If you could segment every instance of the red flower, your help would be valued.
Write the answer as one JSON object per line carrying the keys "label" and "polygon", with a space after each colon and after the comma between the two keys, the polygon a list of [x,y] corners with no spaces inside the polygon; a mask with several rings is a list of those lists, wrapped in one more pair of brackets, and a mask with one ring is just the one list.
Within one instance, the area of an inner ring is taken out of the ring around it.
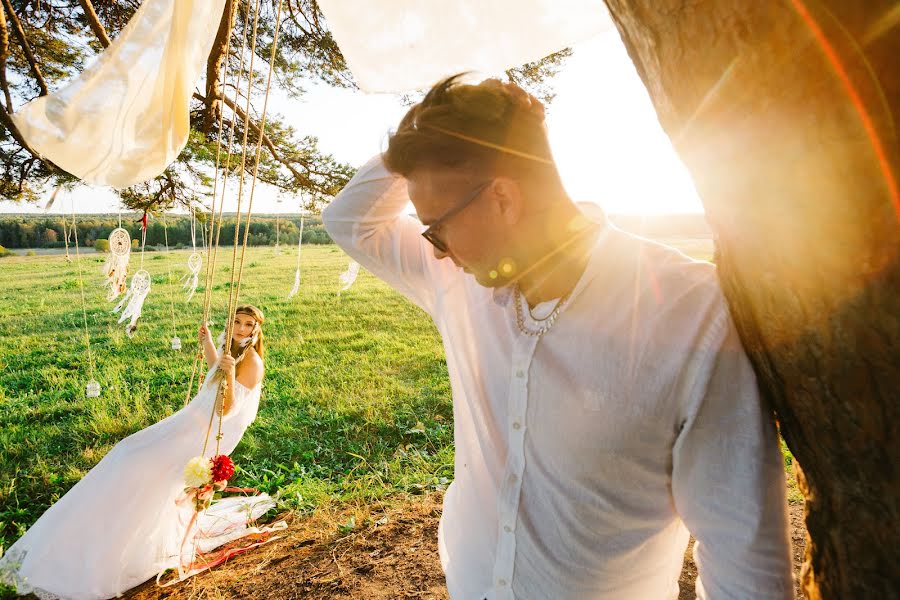
{"label": "red flower", "polygon": [[228,479],[234,474],[235,470],[234,464],[228,455],[219,455],[213,458],[212,477],[213,481],[216,482],[224,481]]}

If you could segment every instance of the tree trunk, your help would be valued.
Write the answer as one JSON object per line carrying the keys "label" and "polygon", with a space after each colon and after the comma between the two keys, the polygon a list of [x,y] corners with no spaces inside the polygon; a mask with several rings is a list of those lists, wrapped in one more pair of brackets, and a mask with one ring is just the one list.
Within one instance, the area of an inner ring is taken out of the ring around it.
{"label": "tree trunk", "polygon": [[229,49],[229,42],[234,26],[237,4],[231,0],[226,0],[221,20],[207,63],[206,76],[205,113],[201,128],[204,133],[208,134],[218,126],[222,108],[220,99],[224,94],[220,79],[222,70],[228,59]]}
{"label": "tree trunk", "polygon": [[900,487],[896,471],[900,462],[900,205],[897,125],[900,102],[900,11],[893,0],[809,0],[689,2],[670,0],[605,0],[618,29],[654,103],[661,122],[694,179],[716,238],[720,281],[763,392],[776,411],[783,436],[802,469],[809,535],[802,585],[807,598],[852,599],[895,597],[900,589]]}

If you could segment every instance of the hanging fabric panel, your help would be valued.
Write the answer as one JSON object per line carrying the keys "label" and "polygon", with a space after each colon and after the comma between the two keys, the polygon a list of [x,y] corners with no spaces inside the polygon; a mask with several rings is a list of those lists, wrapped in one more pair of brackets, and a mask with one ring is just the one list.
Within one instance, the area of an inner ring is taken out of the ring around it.
{"label": "hanging fabric panel", "polygon": [[462,71],[477,71],[491,75],[533,61],[584,40],[612,26],[603,0],[458,0],[454,2],[436,2],[432,0],[393,0],[361,9],[360,3],[349,0],[318,0],[328,25],[360,87],[368,92],[405,92],[429,87],[442,78]]}
{"label": "hanging fabric panel", "polygon": [[204,70],[224,10],[225,0],[145,0],[119,35],[94,63],[62,89],[29,102],[13,118],[22,135],[38,153],[88,183],[123,188],[148,180],[162,173],[175,159],[186,144],[189,132],[189,102],[199,76]]}

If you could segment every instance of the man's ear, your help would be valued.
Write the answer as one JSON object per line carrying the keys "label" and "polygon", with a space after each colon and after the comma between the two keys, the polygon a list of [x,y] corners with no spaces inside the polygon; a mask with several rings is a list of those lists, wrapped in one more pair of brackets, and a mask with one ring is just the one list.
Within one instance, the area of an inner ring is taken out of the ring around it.
{"label": "man's ear", "polygon": [[499,216],[507,225],[515,225],[521,220],[524,209],[524,200],[521,188],[518,182],[508,177],[501,176],[494,179],[490,186],[490,190],[495,202],[495,206]]}

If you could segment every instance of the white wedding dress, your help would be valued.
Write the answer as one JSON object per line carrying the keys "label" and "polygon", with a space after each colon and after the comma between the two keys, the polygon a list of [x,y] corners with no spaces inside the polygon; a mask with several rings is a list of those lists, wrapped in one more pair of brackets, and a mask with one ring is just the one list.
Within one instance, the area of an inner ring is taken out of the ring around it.
{"label": "white wedding dress", "polygon": [[[0,557],[0,582],[14,586],[19,594],[32,593],[44,599],[86,600],[111,598],[157,575],[163,569],[179,566],[179,557],[193,552],[193,546],[203,553],[256,530],[246,524],[274,506],[274,501],[265,494],[251,498],[232,497],[217,501],[201,516],[192,531],[203,533],[192,538],[182,554],[181,543],[194,508],[191,503],[176,504],[184,489],[183,473],[187,461],[200,454],[216,394],[216,385],[204,385],[189,405],[165,419],[120,441],[100,462],[40,517],[36,523]],[[224,419],[219,454],[231,454],[257,413],[262,386],[249,389],[237,382],[234,387],[235,406]],[[214,419],[207,456],[214,452],[217,423]]]}

